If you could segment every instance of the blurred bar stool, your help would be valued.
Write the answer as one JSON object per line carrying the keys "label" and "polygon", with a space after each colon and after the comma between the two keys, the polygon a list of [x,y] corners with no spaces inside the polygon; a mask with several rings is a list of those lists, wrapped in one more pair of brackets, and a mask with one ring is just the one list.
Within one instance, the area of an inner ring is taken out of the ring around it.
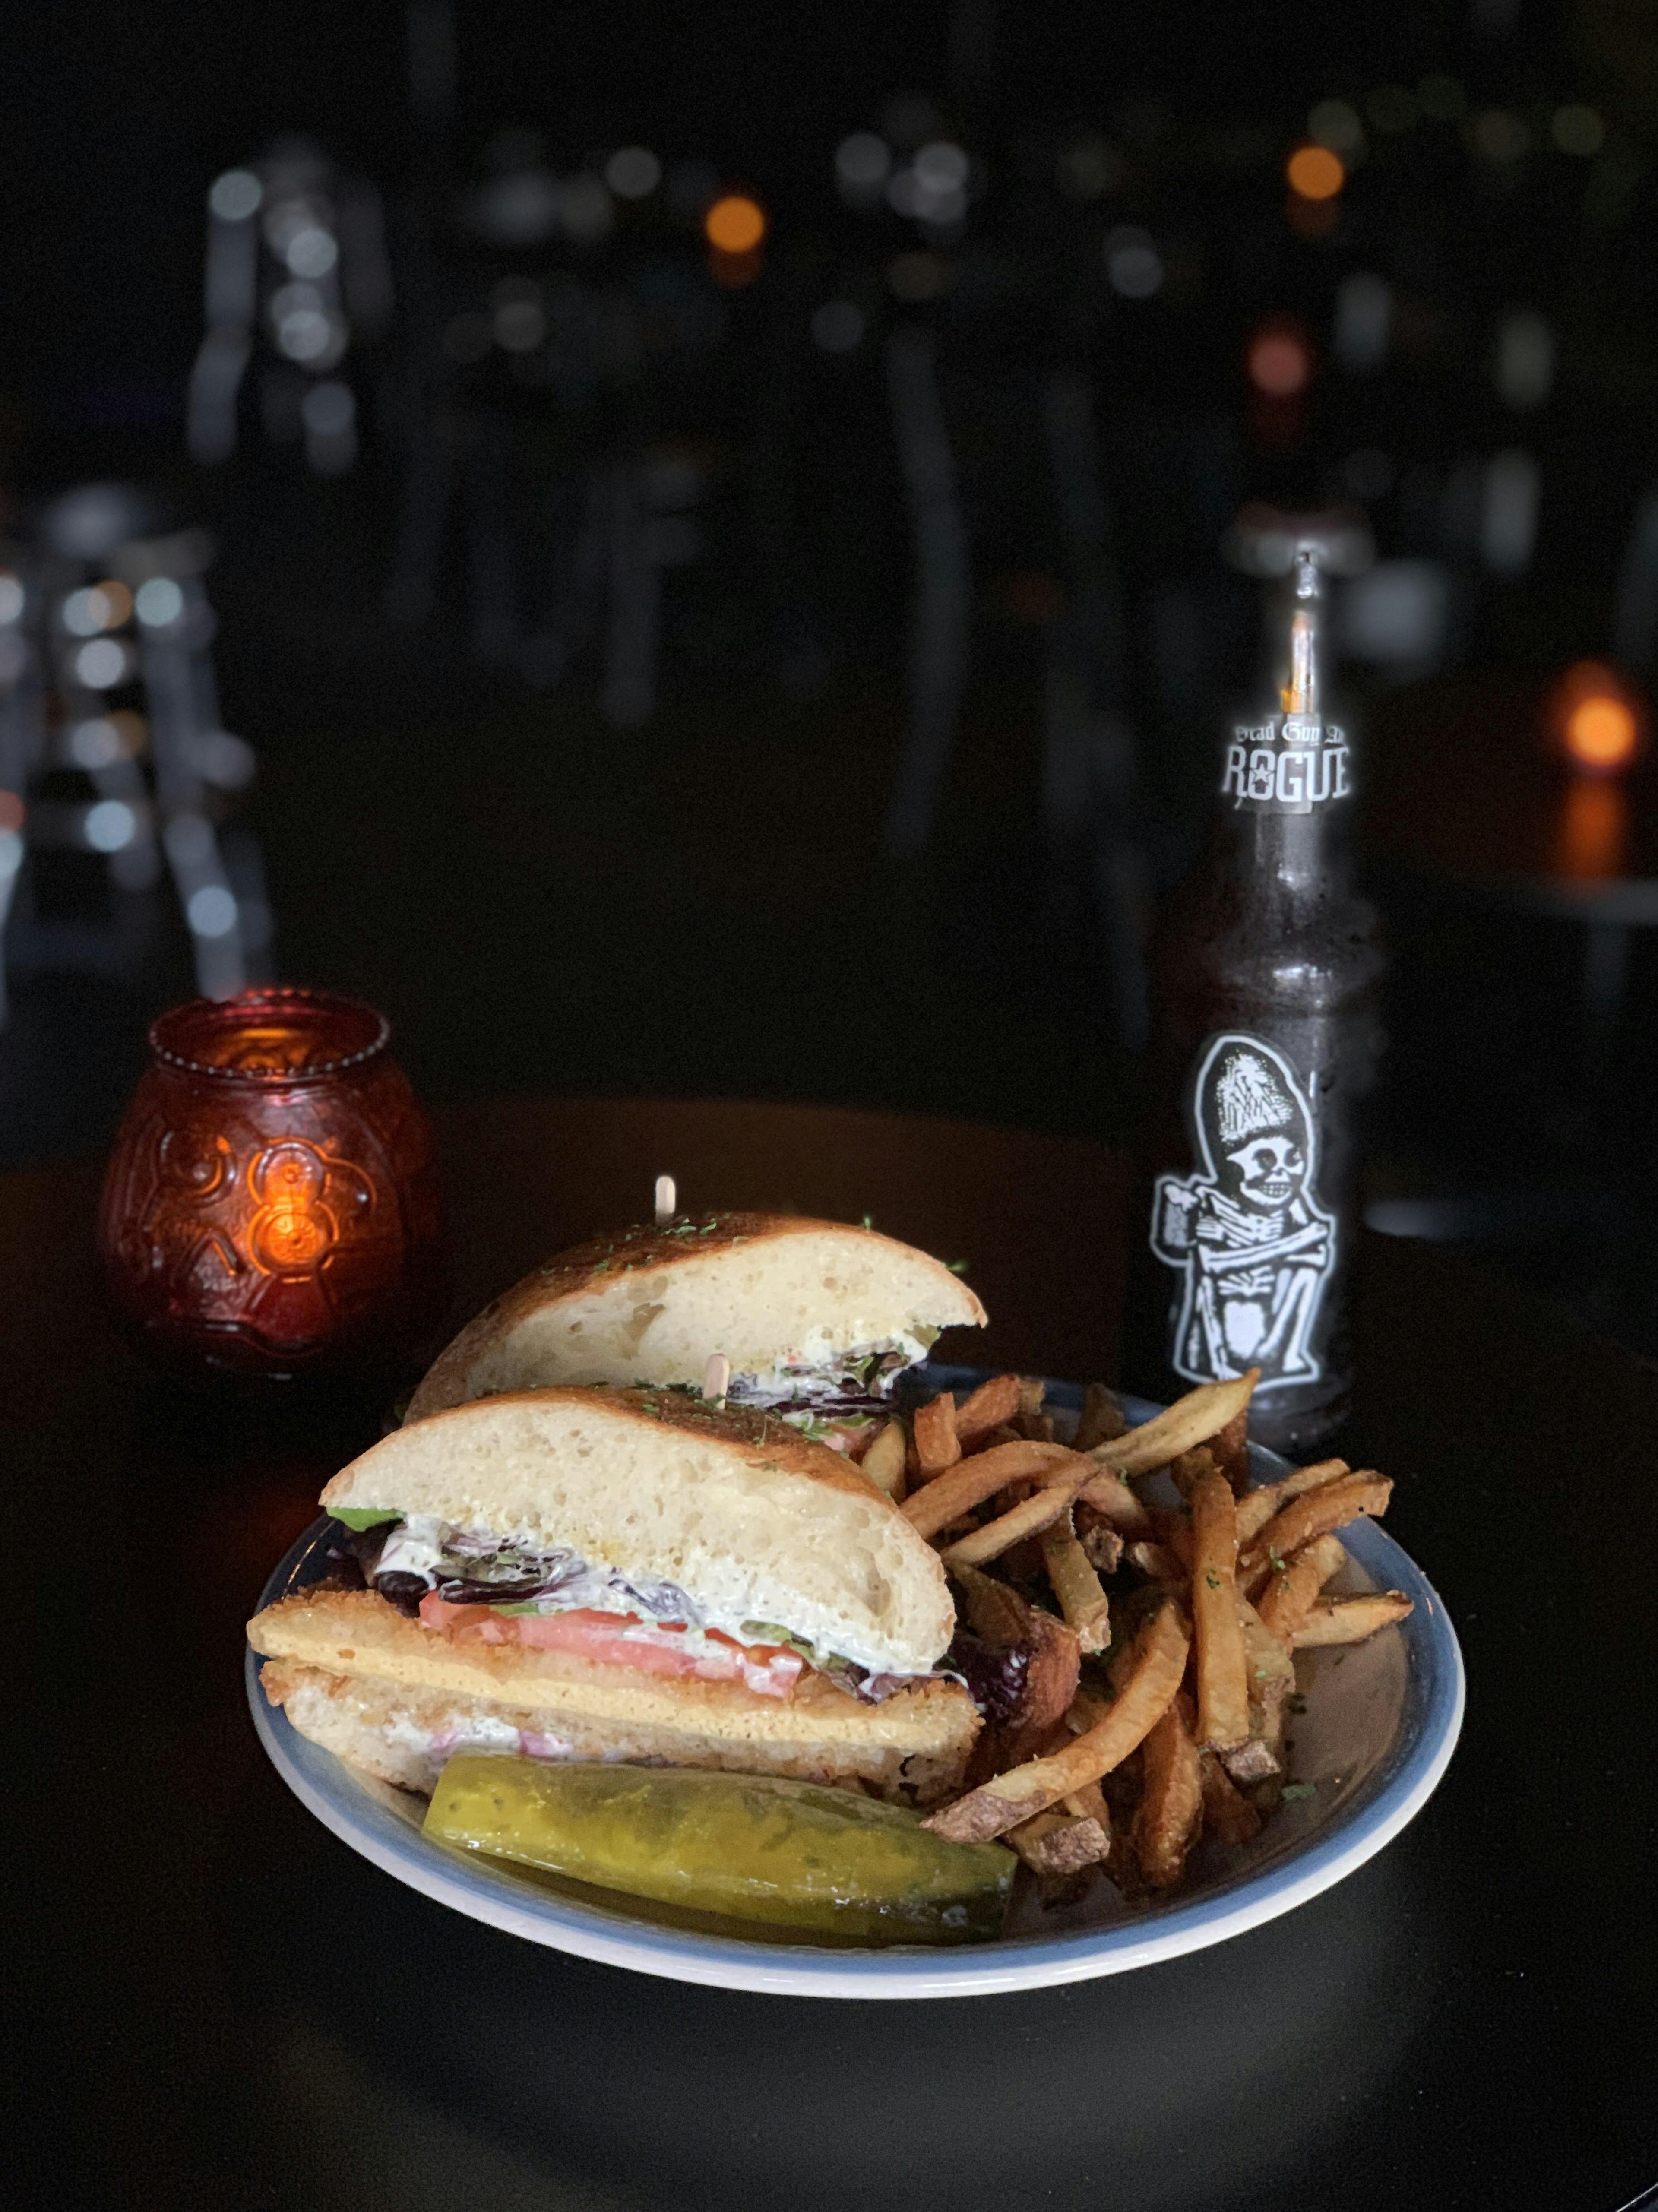
{"label": "blurred bar stool", "polygon": [[244,386],[257,358],[258,411],[265,436],[276,443],[302,442],[308,467],[321,476],[340,476],[354,466],[359,450],[358,401],[346,363],[390,327],[394,300],[379,194],[368,182],[343,173],[307,140],[287,137],[255,161],[222,173],[210,187],[204,280],[205,331],[189,380],[185,439],[192,459],[207,467],[228,461],[237,449]]}
{"label": "blurred bar stool", "polygon": [[[197,987],[204,996],[227,997],[267,975],[272,929],[261,856],[250,832],[228,820],[256,773],[252,748],[222,727],[210,649],[216,623],[202,580],[214,550],[203,531],[157,532],[154,505],[131,487],[102,483],[69,492],[46,508],[30,540],[5,550],[0,579],[0,965],[24,974],[65,968],[116,973],[137,964],[153,935],[157,885],[169,877],[191,939]],[[54,912],[43,880],[65,855],[97,862],[104,895],[87,911]]]}

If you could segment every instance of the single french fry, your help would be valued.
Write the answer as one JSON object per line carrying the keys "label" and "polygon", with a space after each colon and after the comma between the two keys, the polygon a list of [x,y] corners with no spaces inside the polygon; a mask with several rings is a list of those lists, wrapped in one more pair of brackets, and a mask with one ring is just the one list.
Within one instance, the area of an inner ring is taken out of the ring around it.
{"label": "single french fry", "polygon": [[1235,1599],[1246,1655],[1249,1724],[1249,1740],[1236,1750],[1222,1754],[1224,1765],[1234,1781],[1243,1784],[1265,1778],[1280,1771],[1284,1703],[1295,1688],[1295,1671],[1289,1650],[1265,1628],[1253,1607],[1239,1591]]}
{"label": "single french fry", "polygon": [[1182,1700],[1176,1697],[1146,1735],[1142,1749],[1145,1787],[1131,1832],[1136,1857],[1147,1883],[1154,1888],[1168,1887],[1179,1879],[1199,1826],[1202,1808],[1202,1781],[1197,1748],[1181,1710]]}
{"label": "single french fry", "polygon": [[1152,1538],[1174,1554],[1189,1572],[1193,1565],[1194,1558],[1194,1540],[1193,1525],[1187,1515],[1161,1507],[1148,1508],[1148,1515]]}
{"label": "single french fry", "polygon": [[1047,1384],[1042,1377],[1019,1377],[1018,1416],[1033,1417],[1040,1415],[1043,1411]]}
{"label": "single french fry", "polygon": [[1215,1753],[1206,1749],[1199,1752],[1205,1831],[1224,1844],[1235,1845],[1251,1840],[1262,1826],[1260,1813],[1237,1790]]}
{"label": "single french fry", "polygon": [[1292,1633],[1291,1641],[1294,1650],[1360,1642],[1382,1627],[1406,1618],[1413,1609],[1412,1601],[1401,1592],[1391,1591],[1316,1599],[1299,1627]]}
{"label": "single french fry", "polygon": [[1139,1427],[1094,1448],[1091,1455],[1100,1466],[1127,1477],[1162,1467],[1217,1434],[1248,1401],[1260,1372],[1254,1368],[1239,1378],[1199,1386]]}
{"label": "single french fry", "polygon": [[1284,1559],[1324,1534],[1333,1531],[1361,1516],[1378,1517],[1386,1511],[1393,1486],[1391,1480],[1367,1471],[1339,1477],[1291,1500],[1268,1521],[1246,1553],[1246,1564],[1252,1567],[1262,1560]]}
{"label": "single french fry", "polygon": [[1346,1462],[1333,1459],[1294,1470],[1280,1480],[1250,1492],[1238,1501],[1240,1547],[1247,1549],[1276,1513],[1294,1498],[1350,1473]]}
{"label": "single french fry", "polygon": [[1172,1551],[1156,1542],[1145,1540],[1137,1540],[1127,1544],[1124,1555],[1135,1570],[1152,1581],[1183,1586],[1189,1577],[1189,1571]]}
{"label": "single french fry", "polygon": [[1306,1618],[1324,1584],[1344,1564],[1346,1554],[1338,1538],[1331,1533],[1315,1540],[1276,1569],[1268,1562],[1266,1583],[1260,1595],[1251,1598],[1265,1628],[1287,1645]]}
{"label": "single french fry", "polygon": [[1076,1631],[1084,1654],[1103,1650],[1109,1644],[1108,1601],[1097,1575],[1073,1528],[1069,1515],[1060,1517],[1042,1534],[1043,1563],[1065,1620]]}
{"label": "single french fry", "polygon": [[963,1448],[997,1427],[1011,1421],[1019,1407],[1020,1377],[1011,1373],[996,1376],[977,1387],[956,1410],[956,1434]]}
{"label": "single french fry", "polygon": [[[965,1458],[908,1497],[901,1509],[921,1535],[930,1538],[1014,1480],[1032,1477],[1044,1477],[1054,1470],[1078,1463],[1078,1456],[1060,1445],[1022,1441],[993,1447]],[[1084,1456],[1078,1468],[1082,1475],[1092,1475],[1091,1463]]]}
{"label": "single french fry", "polygon": [[1120,1765],[1141,1742],[1179,1690],[1189,1649],[1189,1640],[1177,1606],[1165,1602],[1141,1628],[1120,1692],[1102,1718],[1061,1750],[1000,1775],[932,1816],[924,1825],[935,1832],[961,1841],[987,1840],[1001,1834]]}
{"label": "single french fry", "polygon": [[1126,1534],[1144,1534],[1150,1526],[1146,1508],[1121,1477],[1111,1471],[1102,1470],[1092,1474],[1078,1495],[1080,1499]]}
{"label": "single french fry", "polygon": [[1077,1429],[1072,1440],[1072,1449],[1085,1452],[1103,1443],[1113,1441],[1127,1433],[1128,1425],[1114,1395],[1102,1383],[1094,1382],[1086,1386]]}
{"label": "single french fry", "polygon": [[1242,1409],[1211,1439],[1208,1448],[1236,1496],[1240,1498],[1248,1491],[1250,1466],[1248,1444],[1248,1407]]}
{"label": "single french fry", "polygon": [[941,1553],[947,1566],[981,1566],[1028,1538],[1039,1534],[1068,1514],[1072,1493],[1061,1483],[1051,1483],[1042,1487],[994,1520],[957,1540]]}
{"label": "single french fry", "polygon": [[929,1483],[959,1462],[963,1455],[957,1429],[955,1401],[950,1393],[945,1390],[914,1413],[912,1425],[920,1483]]}
{"label": "single french fry", "polygon": [[1199,1446],[1180,1455],[1170,1462],[1168,1472],[1176,1489],[1183,1498],[1188,1499],[1199,1479],[1207,1472],[1219,1472],[1218,1464],[1208,1446]]}
{"label": "single french fry", "polygon": [[1109,1856],[1110,1825],[1090,1817],[1077,1818],[1054,1808],[1037,1814],[1007,1832],[1006,1839],[1032,1871],[1047,1879],[1072,1875]]}
{"label": "single french fry", "polygon": [[1225,1477],[1212,1465],[1198,1480],[1191,1498],[1193,1540],[1192,1607],[1195,1634],[1198,1741],[1218,1752],[1237,1749],[1250,1735],[1246,1654],[1236,1604],[1236,1504]]}
{"label": "single french fry", "polygon": [[859,1463],[861,1473],[895,1503],[902,1503],[906,1491],[907,1441],[902,1422],[896,1419],[889,1422],[868,1448]]}

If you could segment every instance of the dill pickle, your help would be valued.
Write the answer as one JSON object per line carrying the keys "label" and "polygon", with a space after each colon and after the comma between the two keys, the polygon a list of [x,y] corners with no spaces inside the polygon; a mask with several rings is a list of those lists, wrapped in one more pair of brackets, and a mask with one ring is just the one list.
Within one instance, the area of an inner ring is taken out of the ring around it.
{"label": "dill pickle", "polygon": [[697,1910],[874,1944],[982,1941],[999,1934],[1016,1857],[1000,1844],[952,1844],[926,1831],[918,1814],[834,1787],[790,1779],[612,1764],[552,1764],[506,1755],[459,1753],[446,1762],[423,1823],[427,1834],[464,1850],[503,1857],[594,1885]]}

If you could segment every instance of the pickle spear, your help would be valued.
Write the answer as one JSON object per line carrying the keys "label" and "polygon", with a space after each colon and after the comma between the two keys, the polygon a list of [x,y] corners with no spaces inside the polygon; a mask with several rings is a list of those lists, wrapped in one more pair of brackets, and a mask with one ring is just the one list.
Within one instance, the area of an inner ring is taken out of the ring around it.
{"label": "pickle spear", "polygon": [[1017,1858],[1000,1844],[954,1844],[929,1833],[916,1814],[834,1787],[791,1779],[613,1764],[552,1764],[510,1756],[460,1753],[445,1765],[424,1821],[425,1832],[455,1847],[513,1860],[595,1885],[690,1908],[875,1944],[982,1941],[999,1935]]}

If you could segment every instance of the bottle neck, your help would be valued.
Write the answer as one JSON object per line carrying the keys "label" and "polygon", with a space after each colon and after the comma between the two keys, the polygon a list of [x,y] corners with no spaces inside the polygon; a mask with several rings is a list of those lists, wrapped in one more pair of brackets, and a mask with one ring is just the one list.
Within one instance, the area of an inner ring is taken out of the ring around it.
{"label": "bottle neck", "polygon": [[1350,872],[1349,805],[1342,802],[1326,803],[1303,813],[1251,807],[1236,808],[1223,799],[1219,814],[1220,836],[1234,871],[1254,882],[1278,884],[1292,892],[1324,894],[1345,886]]}

